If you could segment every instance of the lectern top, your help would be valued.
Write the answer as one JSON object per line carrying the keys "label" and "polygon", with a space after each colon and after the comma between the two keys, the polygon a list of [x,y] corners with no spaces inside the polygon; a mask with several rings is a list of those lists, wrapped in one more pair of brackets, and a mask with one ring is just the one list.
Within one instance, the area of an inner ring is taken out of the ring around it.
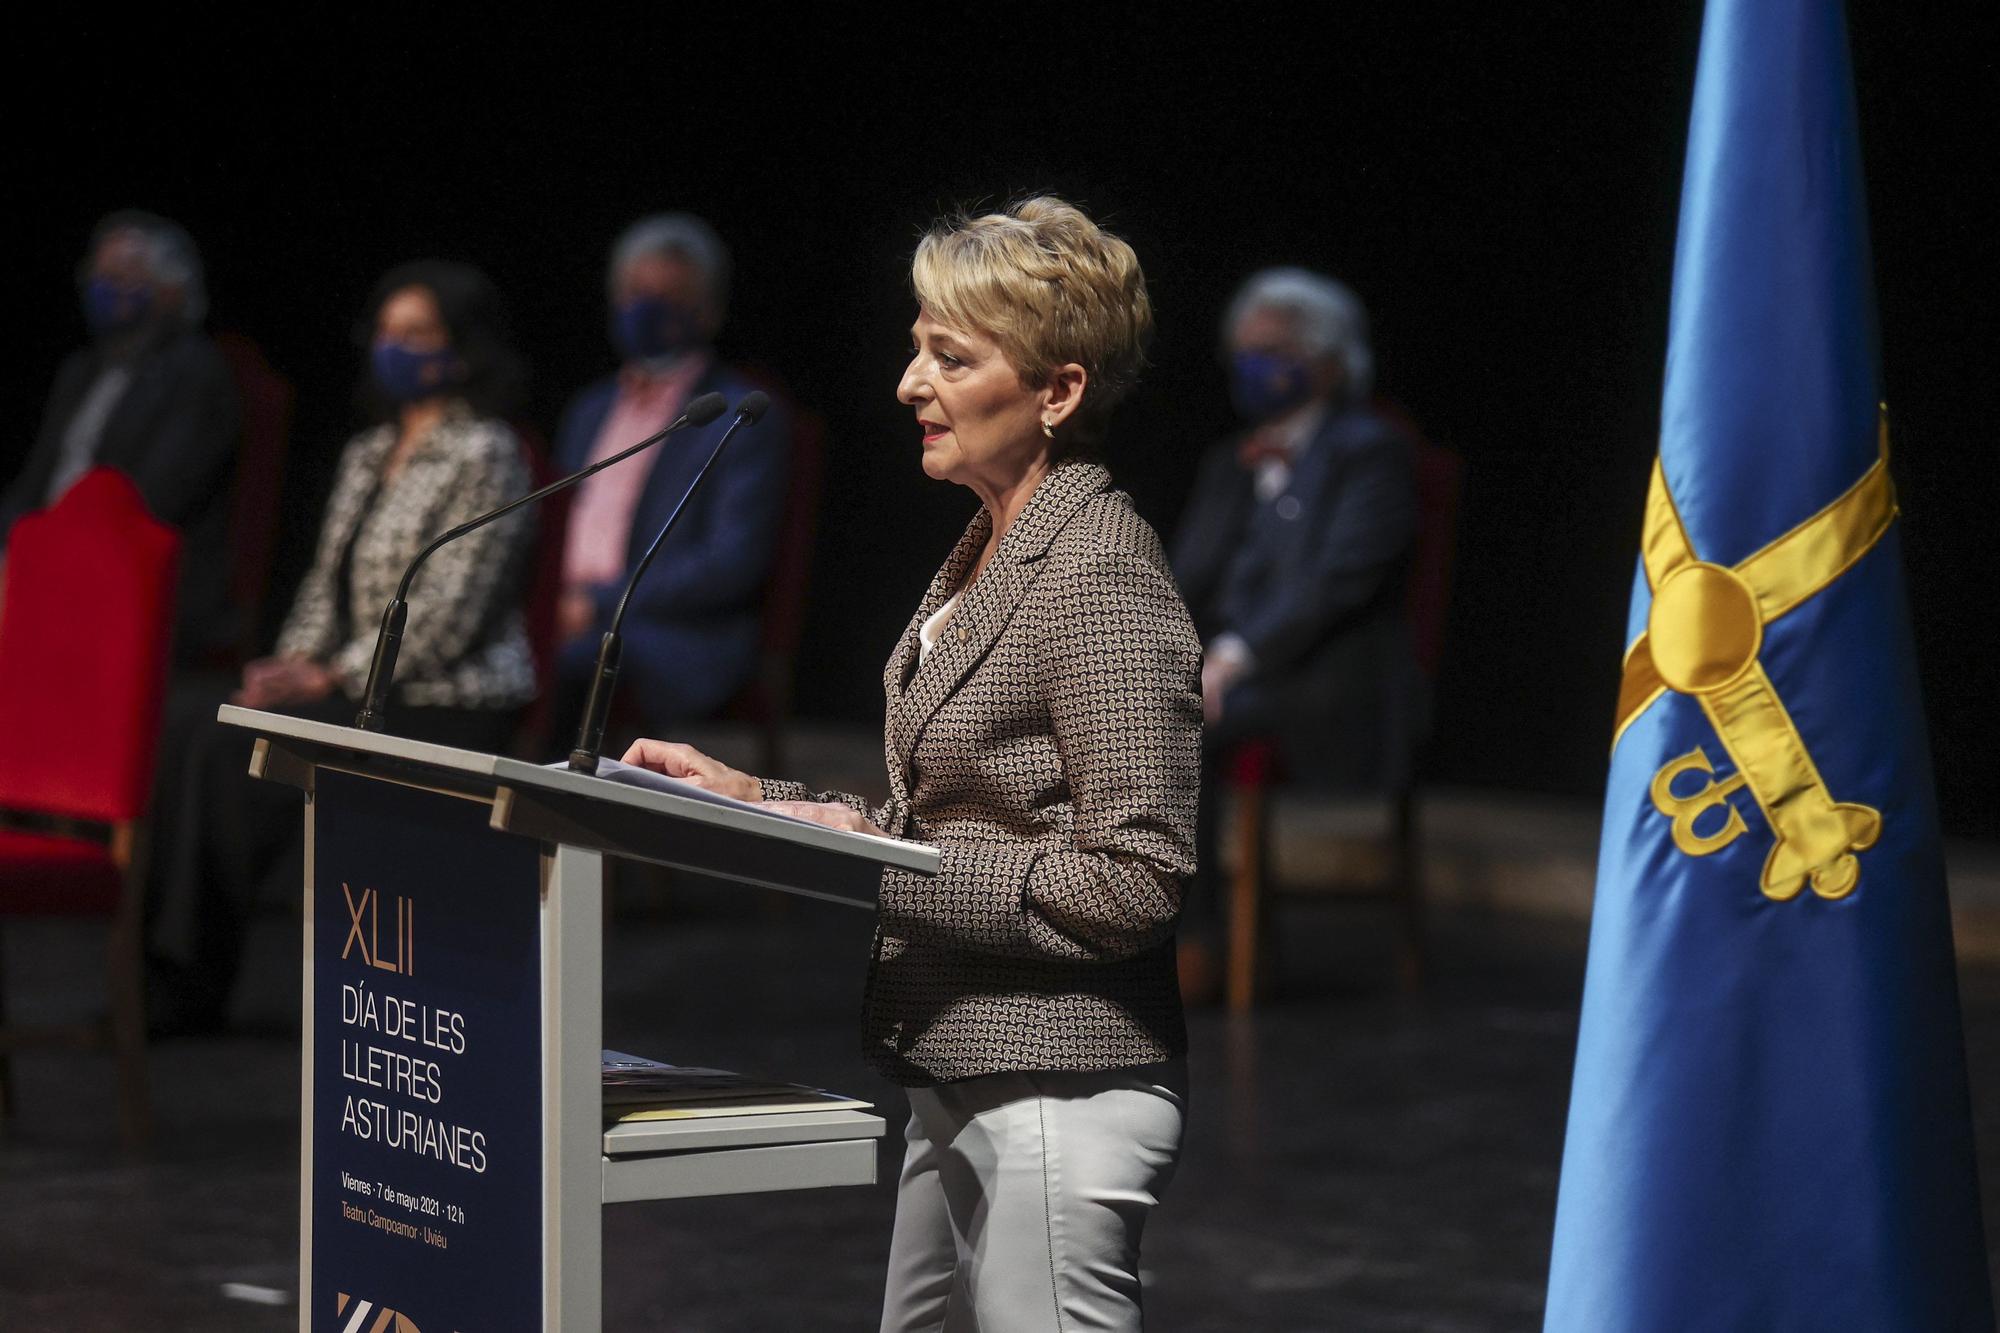
{"label": "lectern top", "polygon": [[450,780],[452,785],[497,790],[503,788],[614,807],[628,814],[689,823],[926,874],[937,873],[941,853],[934,847],[897,839],[828,828],[740,803],[638,787],[557,767],[547,767],[503,756],[422,742],[268,711],[225,705],[218,709],[218,721],[293,745],[314,763],[341,766],[343,756],[373,769],[385,762],[399,775],[419,782],[427,774]]}

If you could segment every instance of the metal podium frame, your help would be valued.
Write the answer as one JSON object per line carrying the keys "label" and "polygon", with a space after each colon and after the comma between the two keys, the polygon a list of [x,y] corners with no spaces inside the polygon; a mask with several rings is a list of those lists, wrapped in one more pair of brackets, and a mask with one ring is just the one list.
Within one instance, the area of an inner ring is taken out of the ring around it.
{"label": "metal podium frame", "polygon": [[639,860],[872,910],[881,871],[889,866],[934,875],[940,854],[929,846],[844,831],[506,758],[234,706],[223,706],[217,718],[256,735],[250,773],[300,788],[305,796],[299,1328],[309,1330],[314,1306],[312,1278],[314,804],[315,772],[322,767],[480,802],[489,806],[491,828],[540,841],[543,1328],[588,1331],[602,1323],[602,1208],[607,1203],[874,1182],[882,1118],[850,1110],[604,1125],[601,1095],[604,897],[605,857]]}

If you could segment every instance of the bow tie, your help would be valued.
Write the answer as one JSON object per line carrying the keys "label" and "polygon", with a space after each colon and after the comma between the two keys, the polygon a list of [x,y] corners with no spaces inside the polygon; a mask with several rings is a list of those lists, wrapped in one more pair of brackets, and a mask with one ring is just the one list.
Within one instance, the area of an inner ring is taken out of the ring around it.
{"label": "bow tie", "polygon": [[1237,461],[1244,469],[1253,471],[1266,462],[1292,463],[1295,451],[1292,446],[1275,432],[1267,430],[1260,430],[1247,436],[1238,444]]}
{"label": "bow tie", "polygon": [[629,396],[642,397],[664,393],[672,387],[677,377],[673,370],[657,373],[626,366],[618,372],[618,382],[620,390]]}

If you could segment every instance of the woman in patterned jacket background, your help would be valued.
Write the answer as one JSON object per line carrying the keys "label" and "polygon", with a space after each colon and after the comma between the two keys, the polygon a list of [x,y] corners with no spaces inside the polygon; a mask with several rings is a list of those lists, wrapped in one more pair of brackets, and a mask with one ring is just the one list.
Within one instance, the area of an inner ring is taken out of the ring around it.
{"label": "woman in patterned jacket background", "polygon": [[915,410],[926,474],[971,488],[981,505],[896,644],[885,673],[889,799],[883,804],[740,773],[685,745],[644,739],[626,759],[824,825],[934,843],[942,854],[938,876],[885,872],[864,1003],[864,1044],[870,1062],[907,1088],[911,1107],[882,1321],[884,1330],[1140,1328],[1140,1231],[1174,1170],[1183,1132],[1186,1039],[1174,967],[1174,932],[1192,863],[1201,738],[1200,647],[1156,536],[1092,456],[1109,411],[1137,377],[1152,313],[1134,251],[1063,201],[1045,197],[933,228],[912,263],[918,314],[899,398]]}
{"label": "woman in patterned jacket background", "polygon": [[[310,566],[295,597],[271,657],[247,663],[229,701],[345,724],[352,722],[369,666],[379,618],[409,560],[436,534],[531,489],[528,464],[506,416],[518,407],[523,377],[495,288],[480,271],[458,262],[418,261],[392,270],[377,284],[362,331],[369,361],[360,401],[376,423],[350,440],[342,454]],[[296,801],[247,776],[248,740],[213,720],[222,692],[212,687],[175,698],[164,736],[150,890],[149,1014],[156,1029],[191,1032],[221,1025],[240,960],[243,924],[257,888],[299,838]],[[503,749],[537,685],[519,601],[533,541],[532,517],[520,512],[441,548],[416,579],[386,728],[415,739],[488,751]]]}

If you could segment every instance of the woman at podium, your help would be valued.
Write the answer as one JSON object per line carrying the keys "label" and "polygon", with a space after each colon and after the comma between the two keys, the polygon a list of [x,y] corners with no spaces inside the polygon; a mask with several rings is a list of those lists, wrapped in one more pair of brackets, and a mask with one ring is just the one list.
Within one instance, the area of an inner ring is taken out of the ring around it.
{"label": "woman at podium", "polygon": [[890,795],[885,805],[736,771],[685,745],[642,739],[626,760],[835,827],[932,842],[942,855],[935,878],[885,871],[863,1011],[869,1061],[907,1088],[911,1109],[881,1327],[930,1330],[969,1313],[979,1329],[1140,1328],[1139,1246],[1142,1227],[1175,1168],[1183,1130],[1186,1040],[1172,942],[1193,852],[1201,738],[1200,645],[1155,535],[1094,456],[1110,411],[1137,378],[1152,312],[1133,249],[1057,198],[937,225],[920,243],[912,267],[919,310],[898,397],[913,410],[926,474],[973,490],[981,504],[895,645],[885,672]]}

